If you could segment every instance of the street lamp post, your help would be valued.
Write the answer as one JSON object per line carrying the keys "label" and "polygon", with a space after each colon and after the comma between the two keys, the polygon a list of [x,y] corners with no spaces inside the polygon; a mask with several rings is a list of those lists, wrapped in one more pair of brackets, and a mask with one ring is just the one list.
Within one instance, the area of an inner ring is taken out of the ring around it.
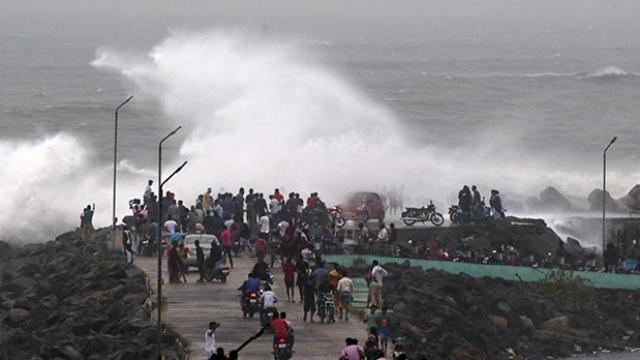
{"label": "street lamp post", "polygon": [[113,171],[113,188],[112,211],[112,235],[111,233],[112,241],[112,247],[115,248],[115,239],[116,217],[116,179],[117,173],[116,169],[117,165],[117,155],[118,133],[118,120],[119,110],[127,104],[134,96],[130,96],[116,108],[115,113],[115,120],[114,143]]}
{"label": "street lamp post", "polygon": [[606,228],[605,222],[606,216],[606,198],[605,193],[606,195],[606,155],[608,150],[613,144],[617,139],[617,137],[613,137],[609,144],[606,147],[603,152],[603,191],[602,198],[603,196],[602,203],[602,250],[604,255],[605,246]]}
{"label": "street lamp post", "polygon": [[161,356],[161,328],[162,322],[161,318],[162,298],[162,229],[163,225],[162,218],[162,211],[163,185],[183,168],[187,162],[185,162],[180,166],[163,182],[162,179],[162,144],[170,137],[180,130],[181,125],[167,135],[159,142],[158,151],[158,211],[157,215],[158,219],[158,234],[157,238],[158,244],[157,271],[157,324],[159,333],[158,336],[158,355]]}

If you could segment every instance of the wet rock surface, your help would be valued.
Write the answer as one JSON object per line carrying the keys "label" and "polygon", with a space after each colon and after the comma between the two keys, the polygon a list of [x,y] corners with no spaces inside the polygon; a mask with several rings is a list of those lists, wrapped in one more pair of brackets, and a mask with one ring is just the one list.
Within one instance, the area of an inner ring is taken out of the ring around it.
{"label": "wet rock surface", "polygon": [[[384,281],[384,294],[385,304],[394,311],[395,335],[406,337],[406,346],[411,358],[446,359],[509,359],[519,355],[528,359],[561,358],[577,353],[590,352],[602,349],[620,351],[640,345],[640,315],[637,306],[640,300],[640,291],[602,290],[587,288],[576,294],[577,302],[559,301],[557,296],[549,296],[536,284],[519,283],[489,278],[472,278],[464,274],[452,275],[438,271],[388,264],[384,267],[391,273]],[[553,286],[544,288],[554,291]]]}
{"label": "wet rock surface", "polygon": [[[13,360],[32,359],[155,359],[158,334],[156,324],[148,321],[150,308],[144,305],[148,297],[145,274],[141,270],[125,265],[119,252],[110,252],[104,240],[83,241],[76,232],[60,235],[55,241],[10,248],[4,243],[0,265],[0,358]],[[186,356],[179,336],[166,329],[162,336],[163,348],[168,359],[182,359]]]}

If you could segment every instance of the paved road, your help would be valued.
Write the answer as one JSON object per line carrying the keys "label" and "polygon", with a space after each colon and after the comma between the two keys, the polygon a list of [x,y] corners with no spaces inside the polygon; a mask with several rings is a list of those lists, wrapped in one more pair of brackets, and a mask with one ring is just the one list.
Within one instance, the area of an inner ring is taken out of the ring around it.
{"label": "paved road", "polygon": [[[196,360],[204,359],[204,333],[209,321],[216,321],[222,324],[216,333],[216,346],[223,347],[227,352],[235,348],[260,329],[258,320],[243,319],[239,304],[239,293],[237,289],[253,266],[253,261],[247,257],[234,258],[234,267],[225,285],[219,282],[197,284],[197,274],[189,274],[188,284],[168,284],[168,275],[165,268],[163,294],[168,296],[169,306],[166,319],[169,324],[186,338],[190,345],[190,359]],[[338,320],[335,324],[306,323],[302,321],[302,305],[297,302],[291,304],[287,303],[282,274],[278,268],[273,270],[276,279],[273,288],[280,300],[279,310],[287,312],[289,318],[293,323],[296,338],[294,359],[322,360],[338,358],[346,337],[353,336],[362,340],[365,336],[364,327],[358,318],[354,317],[348,322]],[[269,359],[272,340],[271,334],[266,334],[241,350],[240,359]],[[137,257],[134,263],[146,272],[154,289],[156,285],[156,259]],[[300,299],[296,291],[296,300]],[[162,265],[166,268],[166,260]]]}

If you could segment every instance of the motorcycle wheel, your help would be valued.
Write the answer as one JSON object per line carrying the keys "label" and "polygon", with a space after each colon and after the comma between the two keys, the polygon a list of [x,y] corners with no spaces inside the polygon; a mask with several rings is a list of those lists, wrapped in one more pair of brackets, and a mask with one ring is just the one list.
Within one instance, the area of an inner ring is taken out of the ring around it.
{"label": "motorcycle wheel", "polygon": [[403,221],[405,225],[409,226],[413,226],[415,224],[415,220],[407,219],[402,219],[402,221]]}
{"label": "motorcycle wheel", "polygon": [[430,221],[436,226],[438,227],[442,225],[444,222],[444,217],[439,213],[434,213],[431,217]]}
{"label": "motorcycle wheel", "polygon": [[460,217],[455,211],[454,213],[450,213],[450,221],[454,224],[458,224],[460,221]]}
{"label": "motorcycle wheel", "polygon": [[226,283],[227,277],[227,275],[223,275],[221,279],[222,284],[223,283]]}
{"label": "motorcycle wheel", "polygon": [[335,221],[335,223],[336,227],[341,229],[342,228],[345,226],[346,222],[344,218],[337,218]]}
{"label": "motorcycle wheel", "polygon": [[254,319],[254,317],[255,313],[253,311],[249,311],[249,312],[248,314],[250,319]]}
{"label": "motorcycle wheel", "polygon": [[213,274],[213,269],[206,269],[203,275],[204,279],[210,282],[212,281],[214,277]]}
{"label": "motorcycle wheel", "polygon": [[328,323],[334,323],[335,321],[335,309],[332,307],[331,306],[328,310]]}

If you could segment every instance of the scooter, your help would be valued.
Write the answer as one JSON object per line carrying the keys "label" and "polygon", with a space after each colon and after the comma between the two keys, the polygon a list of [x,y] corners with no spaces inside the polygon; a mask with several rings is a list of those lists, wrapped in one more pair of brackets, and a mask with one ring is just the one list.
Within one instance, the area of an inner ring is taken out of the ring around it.
{"label": "scooter", "polygon": [[226,283],[226,280],[230,272],[225,260],[220,260],[212,267],[207,267],[204,272],[203,276],[207,281],[211,281],[215,279],[219,280],[223,283]]}
{"label": "scooter", "polygon": [[401,219],[407,226],[411,226],[418,222],[426,222],[431,221],[433,225],[437,226],[441,226],[444,222],[444,218],[441,214],[436,211],[436,207],[431,200],[427,207],[416,208],[410,207],[406,207],[406,209],[401,215]]}

